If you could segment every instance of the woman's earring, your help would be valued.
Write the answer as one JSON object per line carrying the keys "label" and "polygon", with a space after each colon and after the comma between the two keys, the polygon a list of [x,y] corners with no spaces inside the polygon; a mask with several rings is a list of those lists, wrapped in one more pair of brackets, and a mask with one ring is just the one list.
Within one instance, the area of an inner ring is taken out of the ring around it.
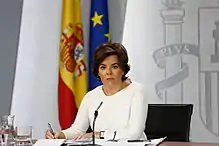
{"label": "woman's earring", "polygon": [[122,78],[122,82],[125,78],[125,75],[123,73]]}
{"label": "woman's earring", "polygon": [[98,74],[97,79],[100,81],[101,80],[99,75]]}

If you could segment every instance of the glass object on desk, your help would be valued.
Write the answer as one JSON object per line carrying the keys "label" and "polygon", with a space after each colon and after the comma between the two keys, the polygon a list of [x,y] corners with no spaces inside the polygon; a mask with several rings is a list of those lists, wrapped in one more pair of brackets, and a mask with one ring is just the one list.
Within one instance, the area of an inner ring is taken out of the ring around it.
{"label": "glass object on desk", "polygon": [[14,132],[15,132],[14,127],[14,117],[16,116],[12,115],[2,115],[1,118],[1,125],[6,126],[8,128],[8,132],[11,137],[13,138]]}
{"label": "glass object on desk", "polygon": [[15,129],[15,134],[16,132],[14,139],[16,145],[30,145],[34,144],[32,142],[32,126],[17,126]]}
{"label": "glass object on desk", "polygon": [[9,133],[8,135],[8,129],[7,125],[5,125],[1,123],[0,128],[0,139],[1,145],[7,145],[8,143],[8,137]]}
{"label": "glass object on desk", "polygon": [[7,123],[12,129],[14,125],[14,117],[16,116],[12,115],[2,115],[1,118],[1,122],[3,123]]}
{"label": "glass object on desk", "polygon": [[14,133],[15,135],[14,126],[14,117],[16,116],[12,115],[2,115],[1,118],[1,124],[0,122],[1,128],[1,138],[2,142],[7,141],[5,142],[9,143],[7,142],[12,143],[14,142]]}

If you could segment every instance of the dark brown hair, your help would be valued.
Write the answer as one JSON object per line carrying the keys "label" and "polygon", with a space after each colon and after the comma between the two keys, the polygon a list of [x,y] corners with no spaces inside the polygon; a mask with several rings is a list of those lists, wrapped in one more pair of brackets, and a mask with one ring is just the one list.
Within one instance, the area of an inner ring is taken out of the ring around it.
{"label": "dark brown hair", "polygon": [[99,79],[98,75],[98,71],[100,63],[104,61],[104,59],[112,55],[117,55],[120,68],[124,71],[124,75],[122,76],[122,81],[126,80],[128,78],[125,75],[127,74],[130,69],[130,66],[128,64],[128,56],[127,52],[125,48],[122,44],[118,43],[105,43],[101,45],[96,49],[94,56],[94,60],[92,66],[93,70],[92,70],[94,75]]}

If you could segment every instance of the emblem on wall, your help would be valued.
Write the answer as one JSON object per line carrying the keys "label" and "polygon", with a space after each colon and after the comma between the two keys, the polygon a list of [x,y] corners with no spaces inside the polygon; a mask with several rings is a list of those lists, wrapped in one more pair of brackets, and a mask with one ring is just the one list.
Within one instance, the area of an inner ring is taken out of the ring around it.
{"label": "emblem on wall", "polygon": [[[189,75],[189,64],[185,60],[184,55],[191,55],[197,58],[198,62],[198,81],[197,85],[199,86],[198,92],[199,96],[199,112],[200,118],[205,127],[213,134],[219,137],[219,14],[219,7],[202,7],[198,8],[197,16],[198,18],[197,26],[198,32],[198,43],[191,44],[187,43],[182,40],[183,25],[183,18],[185,17],[185,13],[186,9],[183,8],[183,4],[184,4],[182,0],[161,0],[164,7],[160,12],[160,16],[162,20],[164,28],[163,31],[163,46],[154,51],[153,57],[157,67],[163,70],[164,79],[156,83],[155,88],[157,96],[162,99],[166,103],[184,103],[184,93],[187,92],[184,88],[185,84],[184,82]],[[213,116],[214,113],[216,108],[217,116]]]}

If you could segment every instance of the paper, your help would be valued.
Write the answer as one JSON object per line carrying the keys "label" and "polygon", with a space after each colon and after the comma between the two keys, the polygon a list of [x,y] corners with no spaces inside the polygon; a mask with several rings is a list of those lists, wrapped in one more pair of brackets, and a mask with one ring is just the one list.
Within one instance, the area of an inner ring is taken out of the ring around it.
{"label": "paper", "polygon": [[157,145],[163,142],[164,139],[166,139],[166,137],[162,138],[154,139],[152,139],[151,142],[150,142],[147,144]]}
{"label": "paper", "polygon": [[149,140],[151,141],[147,140],[149,141],[139,142],[127,142],[127,140],[119,140],[118,142],[106,141],[101,139],[97,139],[95,140],[96,144],[98,144],[104,146],[143,146],[147,145],[150,146],[154,146],[159,145],[162,141],[163,143],[163,141],[166,137],[162,138],[154,139]]}
{"label": "paper", "polygon": [[39,139],[39,141],[38,139],[34,145],[35,146],[59,146],[66,140],[64,139]]}
{"label": "paper", "polygon": [[84,139],[80,140],[65,140],[64,143],[68,145],[82,145],[91,144],[92,143],[92,139]]}
{"label": "paper", "polygon": [[126,144],[125,144],[120,141],[117,143],[120,143],[124,145],[128,145],[126,146],[130,145],[137,146],[146,146],[144,145],[156,146],[163,142],[164,139],[166,139],[166,137],[162,138],[160,138],[147,140],[142,142],[127,142],[126,140]]}
{"label": "paper", "polygon": [[[56,139],[40,139],[33,145],[36,146],[59,146],[64,143],[67,145],[73,146],[76,145],[81,145],[92,144],[92,139],[74,140]],[[163,138],[153,139],[149,140],[151,141],[139,142],[130,142],[124,141],[112,142],[106,141],[102,139],[95,139],[95,143],[100,145],[107,146],[145,146],[146,144],[151,146],[155,146],[161,143],[166,137]]]}

